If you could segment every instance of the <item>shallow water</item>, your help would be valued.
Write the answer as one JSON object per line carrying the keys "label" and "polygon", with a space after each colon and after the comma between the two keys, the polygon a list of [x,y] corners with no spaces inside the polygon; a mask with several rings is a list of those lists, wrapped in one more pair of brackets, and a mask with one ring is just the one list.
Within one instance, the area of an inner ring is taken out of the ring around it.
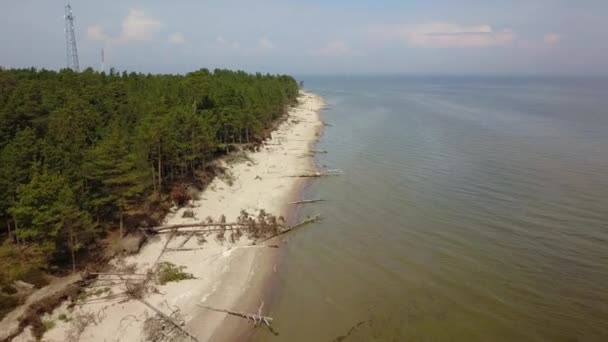
{"label": "shallow water", "polygon": [[325,97],[330,107],[321,114],[329,124],[317,149],[330,152],[318,155],[319,167],[343,170],[345,175],[314,180],[302,197],[320,197],[329,201],[303,207],[298,214],[322,213],[324,220],[290,235],[277,279],[277,295],[270,309],[279,337],[259,330],[256,341],[334,341],[346,336],[345,341],[608,341],[608,79],[559,79],[420,77],[303,77],[307,88]]}

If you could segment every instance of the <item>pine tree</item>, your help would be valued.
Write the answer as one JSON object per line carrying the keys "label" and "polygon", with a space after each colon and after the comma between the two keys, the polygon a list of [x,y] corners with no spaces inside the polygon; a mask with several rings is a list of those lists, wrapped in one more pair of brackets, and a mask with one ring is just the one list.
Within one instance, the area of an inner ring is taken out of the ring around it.
{"label": "pine tree", "polygon": [[[83,211],[77,206],[73,192],[70,188],[66,178],[57,173],[50,172],[45,168],[37,168],[30,182],[19,186],[17,200],[9,210],[18,223],[15,233],[20,241],[27,243],[33,243],[41,247],[49,259],[56,250],[57,246],[64,244],[71,246],[71,250],[75,251],[78,232],[90,229],[91,221],[87,213]],[[67,227],[70,233],[69,241],[61,240]]]}
{"label": "pine tree", "polygon": [[149,175],[145,165],[145,157],[139,150],[131,148],[133,146],[126,132],[120,127],[120,123],[116,122],[108,135],[90,151],[84,166],[84,172],[91,185],[89,192],[93,198],[92,205],[97,208],[107,206],[116,207],[119,212],[120,237],[124,236],[123,219],[125,211],[132,202],[142,195],[148,186]]}

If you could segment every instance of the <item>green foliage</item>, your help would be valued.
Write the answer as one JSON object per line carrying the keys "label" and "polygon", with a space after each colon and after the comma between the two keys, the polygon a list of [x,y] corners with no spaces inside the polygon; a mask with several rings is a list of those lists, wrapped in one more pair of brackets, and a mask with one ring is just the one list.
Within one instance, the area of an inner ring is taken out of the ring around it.
{"label": "green foliage", "polygon": [[295,103],[299,91],[296,81],[290,77],[204,69],[184,75],[148,75],[113,71],[108,74],[86,70],[81,73],[29,69],[15,70],[0,69],[0,198],[0,222],[7,229],[0,229],[0,234],[10,235],[10,241],[37,252],[36,266],[41,258],[46,263],[74,257],[70,252],[79,253],[96,240],[100,232],[99,227],[107,227],[122,221],[124,214],[135,208],[150,194],[169,191],[174,181],[192,177],[230,144],[260,141],[276,119],[284,113],[287,107]]}
{"label": "green foliage", "polygon": [[44,327],[44,331],[47,331],[52,329],[56,326],[56,322],[53,320],[43,320],[42,322]]}
{"label": "green foliage", "polygon": [[184,272],[185,266],[177,266],[169,262],[161,262],[158,267],[158,280],[161,285],[164,285],[169,282],[175,282],[190,279],[194,279],[194,277],[191,273]]}
{"label": "green foliage", "polygon": [[88,191],[91,204],[98,208],[109,205],[124,209],[128,203],[140,196],[149,187],[149,169],[144,154],[135,151],[127,133],[118,125],[114,125],[104,139],[88,151],[83,168],[83,174],[89,182],[90,187]]}
{"label": "green foliage", "polygon": [[40,171],[35,171],[30,182],[26,184],[21,184],[18,188],[18,200],[8,211],[22,227],[15,232],[19,239],[26,241],[34,241],[45,242],[53,240],[57,237],[61,229],[62,217],[70,205],[73,205],[74,198],[73,194],[64,177],[56,173],[49,173],[47,169]]}
{"label": "green foliage", "polygon": [[31,128],[25,128],[17,133],[13,140],[0,151],[0,165],[3,165],[0,169],[0,213],[5,213],[14,202],[19,185],[27,183],[31,177],[32,169],[39,157],[39,152],[40,148],[35,131]]}

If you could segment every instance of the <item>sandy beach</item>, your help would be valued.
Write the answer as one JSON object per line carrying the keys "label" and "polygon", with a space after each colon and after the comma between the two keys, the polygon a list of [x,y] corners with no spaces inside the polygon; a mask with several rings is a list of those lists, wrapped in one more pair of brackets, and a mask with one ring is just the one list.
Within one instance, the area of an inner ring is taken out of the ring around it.
{"label": "sandy beach", "polygon": [[[169,234],[162,234],[155,237],[144,246],[138,254],[124,258],[121,264],[134,266],[137,273],[146,273],[157,260],[170,262],[178,266],[185,266],[184,271],[193,274],[195,279],[172,282],[157,287],[158,293],[146,294],[144,299],[167,314],[178,308],[186,323],[185,329],[200,341],[218,340],[217,334],[220,329],[223,340],[233,325],[245,320],[226,319],[226,314],[203,309],[197,304],[238,311],[251,310],[251,305],[257,302],[255,313],[265,314],[268,310],[259,296],[265,279],[274,272],[274,258],[277,254],[278,249],[250,246],[251,242],[245,235],[237,243],[219,242],[211,234],[203,244],[193,238],[181,247],[188,251],[163,251]],[[290,207],[289,203],[297,194],[303,179],[289,176],[315,171],[311,150],[319,134],[322,124],[318,114],[324,103],[320,97],[310,93],[302,92],[297,106],[289,110],[289,116],[264,144],[259,152],[250,152],[243,158],[225,165],[231,176],[232,182],[216,177],[204,192],[187,207],[176,209],[164,219],[166,224],[176,224],[201,221],[210,216],[217,221],[224,214],[228,222],[235,221],[242,209],[255,216],[262,209],[276,216],[288,216]],[[153,311],[138,301],[133,300],[125,301],[124,297],[105,299],[108,294],[124,291],[119,284],[104,292],[90,297],[81,305],[70,311],[63,305],[44,319],[54,322],[54,326],[44,334],[43,341],[66,341],[75,330],[73,321],[68,322],[58,319],[62,314],[71,317],[94,313],[94,322],[78,333],[80,341],[144,341],[143,328],[145,319],[154,315]],[[175,248],[181,245],[185,237],[175,236],[166,247]],[[27,330],[13,341],[30,341],[30,335]],[[186,209],[194,211],[194,217],[184,219],[183,214]]]}

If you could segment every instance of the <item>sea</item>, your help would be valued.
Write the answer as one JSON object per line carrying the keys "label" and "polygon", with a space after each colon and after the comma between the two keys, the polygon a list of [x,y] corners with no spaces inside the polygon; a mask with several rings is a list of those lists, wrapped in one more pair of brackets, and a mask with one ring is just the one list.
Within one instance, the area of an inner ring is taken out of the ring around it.
{"label": "sea", "polygon": [[325,201],[296,207],[298,218],[321,213],[322,220],[290,234],[284,244],[274,281],[273,298],[264,309],[278,335],[259,327],[253,340],[264,341],[608,341],[608,78],[596,77],[384,76],[300,76],[306,89],[324,97],[327,105],[320,115],[326,124],[316,150],[316,162],[320,170],[342,170],[340,175],[312,179],[300,195],[304,199],[320,198]]}

